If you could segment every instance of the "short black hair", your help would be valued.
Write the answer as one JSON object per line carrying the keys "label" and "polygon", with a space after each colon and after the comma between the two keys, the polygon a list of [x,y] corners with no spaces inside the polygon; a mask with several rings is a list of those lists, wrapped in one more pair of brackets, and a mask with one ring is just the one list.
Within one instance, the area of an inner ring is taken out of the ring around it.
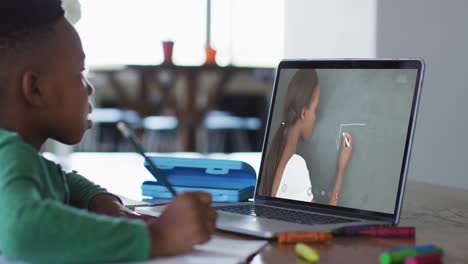
{"label": "short black hair", "polygon": [[35,46],[37,40],[41,39],[49,33],[53,32],[53,25],[57,22],[64,16],[64,12],[61,0],[1,0],[0,5],[0,94],[7,78],[8,72],[4,72],[8,69],[8,64],[15,60],[15,56]]}
{"label": "short black hair", "polygon": [[60,18],[64,16],[64,11],[61,4],[61,0],[2,0],[0,7],[0,46],[4,51],[8,51],[19,48],[20,44],[31,41],[32,39],[41,35],[51,30],[53,24],[57,22]]}

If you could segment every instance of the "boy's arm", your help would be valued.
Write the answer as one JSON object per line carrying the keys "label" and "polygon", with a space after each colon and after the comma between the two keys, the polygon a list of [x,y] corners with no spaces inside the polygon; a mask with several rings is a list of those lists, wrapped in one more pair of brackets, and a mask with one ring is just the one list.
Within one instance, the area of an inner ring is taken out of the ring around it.
{"label": "boy's arm", "polygon": [[94,204],[96,201],[95,196],[99,194],[106,194],[108,198],[107,199],[116,202],[114,203],[122,204],[121,200],[116,196],[106,191],[106,189],[99,186],[79,174],[75,171],[66,174],[66,178],[68,183],[68,187],[70,192],[70,204],[74,206],[79,208],[90,209],[90,207],[97,206]]}
{"label": "boy's arm", "polygon": [[54,200],[43,199],[40,194],[39,184],[29,177],[17,177],[1,185],[0,214],[0,248],[7,257],[29,261],[35,263],[79,263],[139,260],[148,258],[150,253],[150,236],[146,224],[142,221],[123,218],[114,218],[92,214],[86,211],[68,206]]}
{"label": "boy's arm", "polygon": [[112,193],[107,192],[107,190],[97,185],[74,171],[73,172],[66,174],[70,195],[70,204],[76,207],[87,209],[98,214],[99,214],[117,217],[121,217],[140,218],[140,215],[135,213],[124,206],[120,198]]}

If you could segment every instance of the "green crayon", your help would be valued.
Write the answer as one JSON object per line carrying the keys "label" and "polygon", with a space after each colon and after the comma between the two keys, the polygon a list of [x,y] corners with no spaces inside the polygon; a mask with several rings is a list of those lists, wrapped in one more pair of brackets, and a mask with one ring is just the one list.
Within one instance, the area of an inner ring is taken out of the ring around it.
{"label": "green crayon", "polygon": [[380,263],[383,264],[394,264],[403,263],[404,261],[407,257],[416,256],[420,254],[433,253],[438,253],[443,254],[443,252],[441,248],[425,249],[411,248],[407,248],[409,249],[405,249],[394,251],[383,252],[380,256]]}

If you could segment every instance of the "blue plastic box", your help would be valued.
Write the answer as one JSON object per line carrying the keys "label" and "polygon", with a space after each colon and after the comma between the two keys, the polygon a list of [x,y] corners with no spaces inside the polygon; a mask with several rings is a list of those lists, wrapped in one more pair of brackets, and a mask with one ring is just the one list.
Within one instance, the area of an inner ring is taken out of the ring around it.
{"label": "blue plastic box", "polygon": [[[163,172],[167,179],[178,193],[188,191],[205,191],[211,193],[213,202],[232,202],[245,201],[253,197],[256,181],[256,174],[254,169],[247,163],[240,161],[199,158],[153,157],[149,157],[158,168]],[[145,181],[142,185],[142,195],[157,198],[172,198],[171,194],[168,190],[162,183],[154,181]],[[150,171],[148,163],[145,161],[145,167]]]}

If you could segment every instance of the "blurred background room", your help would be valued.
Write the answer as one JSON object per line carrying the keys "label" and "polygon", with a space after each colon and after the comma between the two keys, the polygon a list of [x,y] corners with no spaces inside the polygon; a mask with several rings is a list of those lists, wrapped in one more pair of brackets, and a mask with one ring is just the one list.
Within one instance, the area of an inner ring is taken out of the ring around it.
{"label": "blurred background room", "polygon": [[276,65],[284,58],[341,58],[422,57],[426,63],[426,71],[410,169],[410,179],[468,189],[468,146],[467,87],[468,35],[466,31],[468,2],[463,0],[440,1],[436,0],[358,0],[354,1],[336,0],[170,0],[63,0],[67,18],[74,24],[82,39],[86,57],[87,76],[95,88],[92,98],[94,109],[91,115],[94,125],[78,146],[67,146],[51,141],[45,145],[43,151],[60,159],[77,152],[128,152],[133,150],[116,129],[116,122],[123,121],[133,127],[147,151],[166,153],[178,152],[211,153],[261,152]]}

